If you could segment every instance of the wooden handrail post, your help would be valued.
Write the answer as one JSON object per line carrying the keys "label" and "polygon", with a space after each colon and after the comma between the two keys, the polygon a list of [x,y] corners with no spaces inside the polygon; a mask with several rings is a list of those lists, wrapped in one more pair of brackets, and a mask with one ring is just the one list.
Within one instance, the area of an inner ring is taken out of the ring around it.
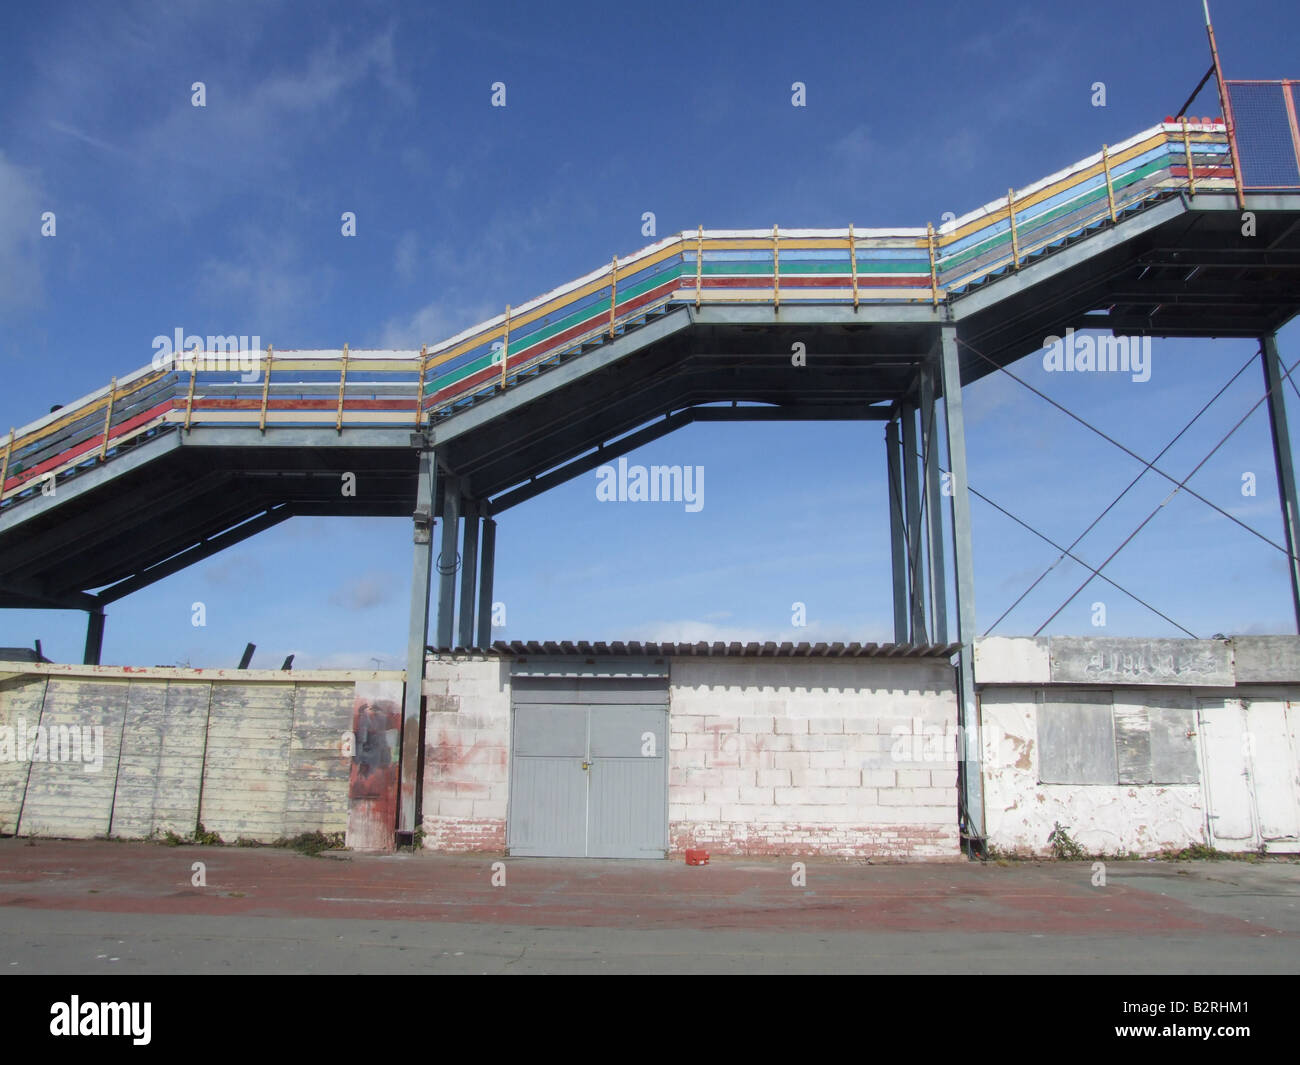
{"label": "wooden handrail post", "polygon": [[511,308],[508,304],[505,311],[505,318],[503,332],[503,341],[500,386],[503,392],[506,388],[507,364],[508,360]]}
{"label": "wooden handrail post", "polygon": [[197,359],[194,359],[191,364],[191,371],[187,394],[186,405],[186,412],[184,425],[184,429],[187,434],[191,431],[191,423],[196,382],[197,370]]}
{"label": "wooden handrail post", "polygon": [[1112,224],[1117,221],[1112,179],[1109,164],[1108,146],[1104,144],[1102,148],[1102,156],[1108,202],[1109,214]]}
{"label": "wooden handrail post", "polygon": [[115,375],[111,382],[108,403],[106,409],[102,440],[99,457],[99,461],[105,461],[107,452],[109,439],[109,433],[116,395],[117,379]]}
{"label": "wooden handrail post", "polygon": [[0,500],[3,500],[4,490],[4,486],[7,479],[8,469],[15,440],[15,428],[11,426],[4,453],[3,461],[0,464]]}
{"label": "wooden handrail post", "polygon": [[780,299],[779,247],[779,239],[778,226],[774,225],[772,234],[774,263],[773,264],[774,294],[774,309],[779,309]]}
{"label": "wooden handrail post", "polygon": [[415,427],[419,431],[423,418],[423,400],[426,378],[426,367],[427,345],[422,345],[420,356],[420,370],[415,410]]}
{"label": "wooden handrail post", "polygon": [[612,261],[611,284],[611,297],[609,317],[609,325],[608,330],[610,339],[614,339],[617,296],[618,274],[618,258],[615,254]]}
{"label": "wooden handrail post", "polygon": [[702,274],[702,253],[703,233],[702,224],[697,227],[696,262],[695,309],[699,309],[701,302]]}
{"label": "wooden handrail post", "polygon": [[265,375],[262,396],[259,423],[259,431],[265,434],[269,394],[269,387],[271,376],[273,353],[272,345],[267,345]]}
{"label": "wooden handrail post", "polygon": [[932,223],[927,222],[927,239],[932,295],[932,305],[937,306],[938,301],[936,260],[935,251],[935,233]]}
{"label": "wooden handrail post", "polygon": [[1008,215],[1012,242],[1013,260],[1013,268],[1018,270],[1019,264],[1019,252],[1018,239],[1014,209],[1014,189],[1008,189]]}
{"label": "wooden handrail post", "polygon": [[849,248],[852,280],[853,306],[856,313],[859,306],[859,286],[856,253],[856,241],[853,224],[849,223]]}
{"label": "wooden handrail post", "polygon": [[336,420],[336,432],[341,434],[346,384],[349,356],[349,345],[346,341],[343,350]]}

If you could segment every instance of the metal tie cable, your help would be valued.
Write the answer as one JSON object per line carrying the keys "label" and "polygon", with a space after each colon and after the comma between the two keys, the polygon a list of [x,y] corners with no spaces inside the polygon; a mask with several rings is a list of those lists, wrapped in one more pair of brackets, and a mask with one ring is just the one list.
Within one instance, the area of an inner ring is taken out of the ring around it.
{"label": "metal tie cable", "polygon": [[[1084,419],[1066,408],[991,359],[965,341],[958,338],[958,342],[967,348],[1021,385],[1087,428],[1178,487],[1183,488],[1191,495],[1294,561],[1299,561],[1289,551],[1184,484],[1171,475],[1162,470]],[[1300,366],[1300,359],[1290,369]]]}
{"label": "metal tie cable", "polygon": [[[986,637],[1046,578],[1067,555],[1077,561],[1081,561],[1070,553],[1081,541],[1139,481],[1148,470],[1143,469],[1130,482],[1074,541],[1024,591],[988,628],[984,633]],[[1220,390],[1215,394],[1162,450],[1152,461],[1158,461],[1218,399],[1255,360],[1256,351]]]}
{"label": "metal tie cable", "polygon": [[[1174,489],[1168,495],[1152,512],[1115,550],[1098,568],[1098,572],[1108,564],[1167,504],[1179,491],[1186,488],[1186,481],[1191,479],[1227,441],[1268,397],[1271,391],[1266,389],[1265,393],[1219,441],[1211,450],[1181,482],[1177,482]],[[1093,579],[1091,576],[1034,632],[1036,637]],[[1290,368],[1293,370],[1300,365],[1300,359]],[[1293,557],[1286,550],[1282,549],[1284,554]],[[1185,489],[1191,494],[1195,494],[1189,489]]]}

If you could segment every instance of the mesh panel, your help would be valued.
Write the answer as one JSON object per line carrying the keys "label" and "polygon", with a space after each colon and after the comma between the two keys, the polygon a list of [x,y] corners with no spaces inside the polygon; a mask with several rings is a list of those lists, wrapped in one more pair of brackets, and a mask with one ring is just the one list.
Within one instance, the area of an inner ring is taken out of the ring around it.
{"label": "mesh panel", "polygon": [[1252,188],[1300,187],[1300,171],[1286,107],[1285,93],[1288,88],[1281,83],[1248,84],[1228,82],[1228,88],[1233,114],[1237,144],[1241,164],[1243,187]]}

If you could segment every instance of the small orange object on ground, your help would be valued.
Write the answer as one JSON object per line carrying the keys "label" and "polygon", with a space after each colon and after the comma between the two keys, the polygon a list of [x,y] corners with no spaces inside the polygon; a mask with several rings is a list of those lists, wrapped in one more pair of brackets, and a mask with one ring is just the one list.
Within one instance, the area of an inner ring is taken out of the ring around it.
{"label": "small orange object on ground", "polygon": [[702,849],[687,849],[685,852],[686,865],[701,865],[708,864],[709,860],[709,855],[707,851]]}

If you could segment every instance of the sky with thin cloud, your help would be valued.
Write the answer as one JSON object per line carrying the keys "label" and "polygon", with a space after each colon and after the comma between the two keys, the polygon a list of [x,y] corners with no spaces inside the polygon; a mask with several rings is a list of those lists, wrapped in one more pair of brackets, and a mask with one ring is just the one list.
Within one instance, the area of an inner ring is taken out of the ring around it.
{"label": "sky with thin cloud", "polygon": [[[654,211],[658,236],[704,227],[916,226],[977,207],[1154,125],[1179,106],[1209,65],[1200,0],[1141,3],[698,3],[681,15],[601,3],[51,3],[5,6],[0,23],[0,433],[150,362],[157,334],[248,335],[282,348],[413,347],[437,341],[643,246],[642,213]],[[591,473],[501,515],[495,592],[507,615],[498,639],[883,640],[892,636],[883,428],[878,422],[798,425],[693,425],[628,456],[631,463],[704,466],[705,505],[599,502]],[[979,631],[1032,634],[1061,606],[1045,633],[1175,636],[1294,631],[1282,536],[1267,418],[1258,406],[1190,483],[1254,534],[1149,472],[1076,549],[1095,565],[1155,513],[1104,572],[1177,623],[1171,624],[1109,584],[1082,584],[1085,570],[983,499],[973,501]],[[104,662],[233,666],[247,641],[259,645],[255,665],[400,666],[404,657],[411,554],[409,520],[296,518],[111,606]],[[1002,374],[966,389],[971,487],[1061,544],[1073,540],[1141,469],[1139,463]],[[1011,367],[1018,376],[1140,454],[1154,456],[1257,350],[1254,342],[1155,340],[1150,381],[1046,372],[1035,355]],[[1300,9],[1290,2],[1213,4],[1224,65],[1230,77],[1300,77]],[[1160,461],[1180,478],[1194,468],[1264,394],[1257,361]],[[0,646],[40,639],[51,658],[80,661],[85,621],[77,612],[0,611]],[[1300,327],[1278,335],[1285,365],[1300,361]],[[40,238],[41,212],[57,213],[57,237]],[[356,212],[357,236],[340,235],[341,212]],[[807,107],[791,107],[792,82],[807,84]],[[489,106],[496,81],[507,84],[507,107]],[[205,82],[206,108],[190,106],[193,82]],[[189,625],[193,602],[206,604],[206,627]],[[1219,114],[1211,88],[1191,110]],[[1045,570],[1049,574],[1002,621],[998,619]],[[1107,84],[1107,106],[1091,106],[1095,81]],[[1106,629],[1093,627],[1093,603],[1107,605]],[[1257,495],[1241,495],[1244,473],[1256,474]],[[1299,431],[1300,395],[1287,400]]]}

